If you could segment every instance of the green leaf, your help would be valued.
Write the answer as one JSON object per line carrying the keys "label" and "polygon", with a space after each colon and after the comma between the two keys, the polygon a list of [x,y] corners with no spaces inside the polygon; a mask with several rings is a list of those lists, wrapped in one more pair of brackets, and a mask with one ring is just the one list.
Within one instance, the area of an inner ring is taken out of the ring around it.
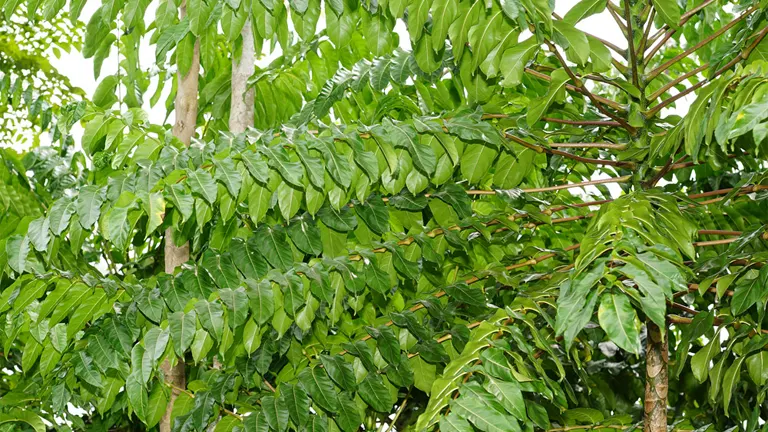
{"label": "green leaf", "polygon": [[185,352],[191,345],[194,339],[196,328],[197,317],[196,312],[193,310],[186,313],[180,311],[169,315],[168,320],[169,322],[170,336],[173,342],[174,349],[178,357],[183,357]]}
{"label": "green leaf", "polygon": [[495,172],[493,180],[494,184],[504,189],[511,189],[518,186],[532,170],[534,159],[537,153],[531,149],[525,148],[515,154],[506,151],[502,151],[498,160],[495,165]]}
{"label": "green leaf", "polygon": [[284,431],[287,427],[289,418],[289,410],[287,406],[281,398],[276,398],[272,396],[266,396],[262,398],[262,412],[265,416],[270,429],[280,432]]}
{"label": "green leaf", "polygon": [[211,277],[220,288],[237,288],[240,284],[240,278],[236,267],[230,253],[218,253],[208,248],[203,254],[200,263],[202,267]]}
{"label": "green leaf", "polygon": [[740,381],[739,376],[742,364],[746,357],[738,357],[726,371],[722,381],[723,407],[727,417],[729,414],[728,410],[731,398],[735,387],[738,383]]}
{"label": "green leaf", "polygon": [[216,340],[220,341],[224,330],[224,310],[221,304],[217,302],[211,302],[204,300],[200,300],[194,306],[199,320],[203,328],[209,332]]}
{"label": "green leaf", "polygon": [[602,0],[581,0],[568,10],[568,11],[563,18],[564,21],[573,26],[582,20],[590,16],[603,12],[606,7],[606,2]]}
{"label": "green leaf", "polygon": [[336,413],[339,408],[339,403],[338,396],[332,382],[324,368],[316,367],[312,368],[305,368],[299,375],[299,379],[303,386],[309,393],[315,403],[328,412]]}
{"label": "green leaf", "polygon": [[472,217],[472,211],[471,206],[472,202],[465,190],[457,184],[449,184],[444,187],[438,192],[433,194],[432,196],[441,200],[452,206],[452,207],[456,212],[460,219],[465,219]]}
{"label": "green leaf", "polygon": [[239,171],[231,159],[232,158],[226,158],[221,160],[214,158],[213,163],[216,168],[215,175],[215,179],[224,184],[233,198],[237,198],[242,184],[242,178]]}
{"label": "green leaf", "polygon": [[355,206],[354,208],[357,214],[366,224],[369,228],[378,234],[382,234],[389,231],[389,211],[387,206],[379,196],[378,196],[368,198],[365,202]]}
{"label": "green leaf", "polygon": [[479,429],[486,432],[515,431],[520,431],[519,427],[514,419],[503,414],[484,403],[481,399],[473,397],[460,397],[451,402],[452,411],[470,421]]}
{"label": "green leaf", "polygon": [[285,271],[293,266],[293,255],[284,228],[278,225],[273,227],[261,226],[255,233],[256,244],[258,249],[272,266]]}
{"label": "green leaf", "polygon": [[460,302],[473,306],[479,306],[481,307],[486,305],[486,299],[482,289],[474,289],[469,285],[463,282],[461,282],[456,284],[447,286],[445,290],[448,295]]}
{"label": "green leaf", "polygon": [[451,412],[446,416],[442,417],[439,422],[439,429],[444,432],[471,432],[474,430],[468,421],[458,416],[455,412]]}
{"label": "green leaf", "polygon": [[194,199],[193,197],[182,184],[174,184],[166,187],[166,192],[170,197],[174,207],[182,214],[182,221],[185,222],[193,215],[194,209]]}
{"label": "green leaf", "polygon": [[390,411],[395,401],[392,398],[391,394],[381,377],[377,374],[369,373],[366,377],[360,384],[358,389],[358,393],[363,400],[375,411],[386,413]]}
{"label": "green leaf", "polygon": [[230,246],[231,255],[235,264],[244,277],[250,279],[258,280],[264,277],[268,271],[268,267],[265,259],[258,250],[257,242],[255,237],[251,237],[247,241],[237,238],[232,239]]}
{"label": "green leaf", "polygon": [[499,380],[490,376],[485,384],[485,389],[497,398],[508,412],[521,421],[526,421],[526,417],[525,404],[520,387],[516,382],[512,381],[508,382]]}
{"label": "green leaf", "polygon": [[288,235],[299,250],[305,253],[318,256],[322,253],[323,248],[320,233],[313,219],[306,214],[293,221],[287,228]]}
{"label": "green leaf", "polygon": [[203,329],[198,329],[195,333],[195,337],[192,344],[191,349],[194,361],[196,364],[200,362],[201,359],[205,357],[212,347],[213,345],[213,341],[209,334]]}
{"label": "green leaf", "polygon": [[300,427],[306,424],[309,418],[310,401],[308,395],[300,385],[294,385],[286,383],[280,386],[281,401],[287,408],[292,422]]}
{"label": "green leaf", "polygon": [[601,296],[600,305],[598,311],[598,317],[600,325],[606,332],[609,338],[621,348],[635,354],[639,353],[640,347],[640,343],[639,336],[636,324],[637,316],[628,298],[623,294],[615,294],[607,292]]}
{"label": "green leaf", "polygon": [[714,315],[709,312],[705,312],[695,315],[691,323],[683,328],[683,333],[676,351],[677,355],[677,366],[674,375],[679,376],[685,365],[690,350],[691,342],[698,339],[711,329],[714,323]]}
{"label": "green leaf", "polygon": [[[342,187],[346,189],[350,187],[353,171],[349,161],[345,155],[338,153],[333,140],[329,138],[320,138],[312,141],[312,148],[321,152],[325,160],[326,168],[331,177]],[[320,188],[323,186],[316,185]]]}
{"label": "green leaf", "polygon": [[54,235],[59,236],[66,229],[69,224],[71,217],[76,212],[76,204],[73,199],[66,197],[61,197],[51,207],[48,213],[48,217],[50,229]]}
{"label": "green leaf", "polygon": [[460,168],[463,176],[472,184],[478,184],[483,178],[491,172],[491,168],[498,154],[497,150],[491,146],[486,144],[479,144],[474,143],[468,144],[461,158]]}
{"label": "green leaf", "polygon": [[303,190],[302,180],[304,172],[300,163],[290,161],[286,153],[282,148],[268,147],[262,147],[261,149],[267,156],[269,166],[278,171],[285,180],[293,186]]}
{"label": "green leaf", "polygon": [[163,384],[157,383],[152,390],[147,401],[146,416],[146,424],[150,429],[159,423],[166,411],[168,404],[168,397],[165,390],[163,388]]}
{"label": "green leaf", "polygon": [[586,35],[581,31],[577,29],[572,25],[564,21],[555,20],[553,24],[556,31],[555,35],[555,39],[559,44],[567,49],[568,57],[580,65],[586,65],[589,59],[590,53],[590,49],[589,42]]}
{"label": "green leaf", "polygon": [[701,383],[706,379],[710,368],[710,363],[715,356],[720,353],[721,342],[719,338],[719,330],[707,345],[706,345],[695,354],[691,360],[691,369],[695,378]]}
{"label": "green leaf", "polygon": [[765,278],[761,277],[756,277],[752,279],[745,280],[744,278],[740,279],[734,290],[734,294],[731,303],[731,307],[733,315],[740,315],[745,312],[765,295],[768,290],[768,287],[765,283]]}
{"label": "green leaf", "polygon": [[27,236],[15,235],[8,238],[5,245],[5,249],[8,259],[8,264],[16,273],[20,274],[24,272],[26,268],[27,258],[30,251],[29,240]]}
{"label": "green leaf", "polygon": [[192,192],[202,198],[211,205],[215,204],[218,192],[218,189],[214,180],[208,172],[199,168],[194,171],[187,169],[187,182]]}
{"label": "green leaf", "polygon": [[85,230],[89,230],[98,219],[101,211],[101,206],[104,201],[104,194],[102,189],[94,185],[89,185],[80,189],[77,199],[77,204],[76,205],[80,223]]}
{"label": "green leaf", "polygon": [[371,349],[364,341],[359,340],[353,343],[346,343],[341,346],[350,354],[359,358],[365,368],[370,372],[375,372],[379,369],[376,367]]}
{"label": "green leaf", "polygon": [[520,85],[525,68],[534,56],[540,45],[535,36],[530,38],[513,46],[505,51],[502,56],[500,67],[504,77],[501,85],[505,87],[516,87]]}
{"label": "green leaf", "polygon": [[189,18],[182,19],[182,21],[175,25],[170,26],[161,31],[156,43],[156,61],[162,64],[165,60],[167,52],[174,46],[184,39],[189,31]]}
{"label": "green leaf", "polygon": [[360,413],[360,410],[354,400],[353,400],[344,393],[339,394],[339,413],[334,419],[339,427],[344,432],[354,432],[359,429],[363,419]]}
{"label": "green leaf", "polygon": [[466,141],[470,141],[483,142],[492,145],[495,149],[500,145],[501,141],[498,130],[494,126],[487,122],[467,116],[457,116],[444,121],[449,133],[457,136]]}
{"label": "green leaf", "polygon": [[320,354],[320,359],[323,366],[333,380],[338,385],[343,389],[350,391],[354,391],[357,387],[354,372],[351,365],[345,361],[342,356],[332,356],[324,354]]}
{"label": "green leaf", "polygon": [[277,195],[279,207],[284,220],[288,220],[294,216],[300,208],[303,195],[302,191],[289,185],[286,183],[281,183],[277,188]]}
{"label": "green leaf", "polygon": [[750,377],[756,385],[762,387],[768,380],[768,352],[765,351],[761,351],[746,358],[747,369]]}
{"label": "green leaf", "polygon": [[67,339],[71,340],[77,332],[83,329],[89,320],[93,319],[98,310],[102,308],[103,304],[106,299],[106,293],[102,289],[94,291],[96,292],[84,300],[70,317],[67,328]]}
{"label": "green leaf", "polygon": [[681,12],[677,3],[673,1],[661,0],[653,0],[652,2],[655,9],[662,20],[665,23],[674,29],[679,29],[679,22],[681,18]]}
{"label": "green leaf", "polygon": [[254,318],[259,325],[263,325],[271,319],[274,313],[274,294],[270,283],[265,281],[259,282],[248,279],[246,281],[248,288],[246,292],[249,298],[249,302]]}
{"label": "green leaf", "polygon": [[34,220],[29,223],[28,232],[27,237],[28,235],[29,240],[37,251],[46,251],[50,239],[50,235],[49,231],[50,227],[48,218],[41,217]]}
{"label": "green leaf", "polygon": [[240,154],[240,157],[243,163],[246,167],[248,171],[255,180],[264,184],[268,183],[269,179],[269,168],[266,161],[262,159],[260,154],[255,152],[245,151]]}
{"label": "green leaf", "polygon": [[548,91],[546,95],[534,101],[529,108],[526,119],[529,126],[531,127],[536,124],[547,111],[550,106],[555,100],[561,92],[565,85],[570,78],[564,69],[557,69],[551,73],[551,79]]}
{"label": "green leaf", "polygon": [[367,330],[370,335],[377,341],[377,346],[382,357],[389,363],[400,363],[401,355],[400,343],[390,327],[382,326],[378,328],[368,327]]}
{"label": "green leaf", "polygon": [[334,209],[331,205],[327,204],[318,212],[318,216],[325,225],[339,232],[346,232],[354,230],[357,226],[357,219],[354,213],[349,207],[345,206],[338,210]]}
{"label": "green leaf", "polygon": [[130,405],[137,417],[145,423],[147,419],[148,403],[148,396],[141,380],[135,373],[131,373],[126,380],[125,388]]}
{"label": "green leaf", "polygon": [[504,353],[504,351],[498,348],[490,348],[481,353],[481,359],[483,364],[483,368],[488,375],[507,381],[514,381],[515,379],[512,369]]}
{"label": "green leaf", "polygon": [[387,139],[393,146],[406,148],[411,156],[415,167],[428,176],[433,175],[436,165],[436,157],[433,149],[428,145],[424,144],[419,141],[417,132],[411,124],[400,123],[396,123],[385,118],[382,124],[387,133]]}

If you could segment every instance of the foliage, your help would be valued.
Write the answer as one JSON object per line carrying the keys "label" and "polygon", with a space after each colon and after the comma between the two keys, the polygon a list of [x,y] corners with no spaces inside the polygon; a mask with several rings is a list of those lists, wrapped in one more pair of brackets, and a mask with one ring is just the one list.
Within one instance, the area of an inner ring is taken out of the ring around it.
{"label": "foliage", "polygon": [[[94,60],[97,75],[113,44],[120,52],[120,69],[102,80],[91,101],[64,105],[56,117],[55,137],[66,143],[78,121],[85,129],[78,148],[38,149],[21,157],[3,152],[1,209],[11,223],[0,229],[2,367],[15,372],[0,379],[0,427],[67,428],[106,430],[159,425],[172,394],[173,430],[355,430],[381,428],[457,431],[638,430],[654,409],[642,385],[670,367],[662,416],[676,430],[756,430],[765,410],[765,305],[768,300],[765,244],[766,46],[766,2],[729,3],[711,0],[681,8],[675,1],[579,2],[561,19],[545,1],[389,0],[385,2],[325,1],[188,1],[184,17],[173,0],[160,1],[152,24],[143,22],[148,2],[105,0],[89,20],[81,52]],[[228,131],[232,59],[242,55],[242,28],[252,32],[257,49],[280,46],[283,54],[248,80],[256,91],[254,127],[239,135]],[[152,124],[144,108],[157,104],[169,85],[166,107],[171,112],[180,73],[191,71],[198,51],[201,64],[197,136],[187,148],[168,126]],[[628,36],[624,50],[586,33],[574,25],[596,14],[613,17]],[[164,241],[190,245],[191,259],[171,275],[164,272]],[[670,364],[646,362],[645,350],[661,346],[647,334],[654,324],[662,329]],[[186,389],[170,385],[160,366],[167,361],[185,364]],[[156,69],[141,69],[138,54],[143,36],[155,44]],[[696,99],[684,117],[666,110],[688,92]],[[406,21],[412,52],[398,48],[397,20]],[[66,2],[47,0],[35,5],[55,16]],[[72,0],[68,11],[77,19],[85,1]],[[597,185],[595,198],[571,189]],[[12,16],[19,1],[5,0],[5,13]],[[72,415],[68,403],[85,410],[85,416]],[[616,198],[604,183],[620,184]]]}
{"label": "foliage", "polygon": [[56,15],[57,11],[52,10],[53,5],[46,6],[40,17],[35,10],[27,9],[25,16],[14,14],[12,7],[8,4],[0,21],[0,95],[3,103],[0,107],[0,123],[2,130],[0,141],[4,146],[13,146],[20,148],[24,145],[39,146],[40,142],[39,134],[51,128],[54,115],[59,113],[60,107],[74,100],[80,99],[85,95],[82,90],[71,85],[69,79],[54,68],[48,58],[52,53],[57,57],[73,48],[77,49],[80,45],[82,26],[77,22],[72,23],[64,18]]}

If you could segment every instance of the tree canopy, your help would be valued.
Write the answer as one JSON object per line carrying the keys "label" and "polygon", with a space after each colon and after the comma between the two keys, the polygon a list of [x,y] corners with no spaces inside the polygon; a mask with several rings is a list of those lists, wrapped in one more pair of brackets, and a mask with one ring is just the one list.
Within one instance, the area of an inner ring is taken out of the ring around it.
{"label": "tree canopy", "polygon": [[[78,22],[86,0],[0,0],[3,23],[14,38],[0,37],[0,87],[2,122],[50,134],[52,145],[0,152],[0,430],[310,431],[405,430],[424,431],[768,431],[768,330],[763,329],[768,293],[765,153],[768,143],[768,1],[579,0],[561,17],[546,0],[225,0],[104,0],[85,23]],[[69,93],[69,82],[45,60],[52,43],[75,48],[92,61],[100,84],[87,101]],[[596,16],[611,20],[625,37],[610,42],[585,31]],[[21,29],[55,29],[24,46]],[[167,121],[151,122],[146,109],[164,103]],[[151,67],[140,61],[147,44],[155,51]],[[276,57],[267,67],[254,66],[264,51]],[[103,65],[115,51],[120,65]],[[85,128],[76,141],[73,125]],[[64,25],[69,39],[57,40]]]}

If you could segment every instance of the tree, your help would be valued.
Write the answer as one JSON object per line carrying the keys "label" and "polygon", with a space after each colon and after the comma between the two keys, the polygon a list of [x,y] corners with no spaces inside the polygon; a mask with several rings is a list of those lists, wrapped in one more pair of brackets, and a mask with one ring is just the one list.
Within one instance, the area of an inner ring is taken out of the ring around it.
{"label": "tree", "polygon": [[[768,299],[765,241],[766,54],[766,1],[734,4],[711,0],[685,5],[660,0],[625,2],[582,0],[560,18],[546,1],[390,0],[386,2],[161,1],[151,24],[143,22],[148,2],[107,0],[89,19],[82,51],[99,65],[116,43],[121,61],[114,74],[104,77],[91,103],[64,108],[56,120],[63,141],[76,121],[85,124],[80,153],[68,148],[64,156],[90,161],[64,193],[43,193],[54,180],[37,171],[23,187],[42,200],[38,211],[21,215],[0,241],[3,366],[15,372],[3,381],[0,426],[45,429],[44,420],[63,429],[258,430],[406,430],[481,431],[757,430],[765,414],[766,355],[765,306]],[[575,27],[584,18],[610,15],[625,35],[626,41],[604,41]],[[154,106],[169,84],[168,114],[175,113],[174,127],[151,124],[141,107],[152,84]],[[157,69],[141,70],[137,51],[144,35],[156,46]],[[250,69],[265,44],[283,52],[268,68]],[[413,52],[400,50],[395,23],[405,20]],[[667,111],[688,94],[696,98],[684,116]],[[61,9],[65,2],[45,0],[43,8]],[[597,198],[573,191],[594,185]],[[86,410],[84,416],[71,415],[67,403]],[[84,1],[68,5],[75,20]],[[5,14],[13,13],[18,1],[6,0]],[[605,184],[621,187],[615,197]]]}

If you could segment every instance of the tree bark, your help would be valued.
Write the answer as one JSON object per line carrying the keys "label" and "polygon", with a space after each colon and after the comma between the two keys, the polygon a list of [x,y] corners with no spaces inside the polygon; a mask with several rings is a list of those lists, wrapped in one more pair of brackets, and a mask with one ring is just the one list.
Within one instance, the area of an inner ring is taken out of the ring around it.
{"label": "tree bark", "polygon": [[665,330],[648,320],[647,327],[646,356],[646,384],[644,402],[644,432],[667,432],[667,405],[668,383],[668,338]]}
{"label": "tree bark", "polygon": [[[189,71],[185,76],[177,75],[177,91],[174,104],[175,120],[173,127],[173,135],[188,147],[196,128],[198,105],[198,85],[200,65],[199,57],[200,41],[196,40],[194,48],[193,57]],[[173,362],[166,360],[161,364],[161,369],[164,373],[166,382],[171,386],[171,393],[166,410],[159,425],[160,432],[168,432],[172,431],[171,416],[174,403],[179,394],[179,389],[186,389],[185,364],[184,357]],[[174,241],[172,228],[168,228],[165,233],[164,258],[165,272],[172,275],[177,267],[189,260],[189,242],[177,247]],[[186,15],[186,2],[182,1],[180,12],[181,19]]]}
{"label": "tree bark", "polygon": [[242,52],[238,60],[234,54],[232,60],[231,97],[231,106],[229,122],[229,126],[230,132],[237,134],[241,133],[254,124],[254,88],[247,89],[247,81],[253,74],[255,70],[255,50],[253,36],[250,21],[248,18],[241,33],[242,37]]}

